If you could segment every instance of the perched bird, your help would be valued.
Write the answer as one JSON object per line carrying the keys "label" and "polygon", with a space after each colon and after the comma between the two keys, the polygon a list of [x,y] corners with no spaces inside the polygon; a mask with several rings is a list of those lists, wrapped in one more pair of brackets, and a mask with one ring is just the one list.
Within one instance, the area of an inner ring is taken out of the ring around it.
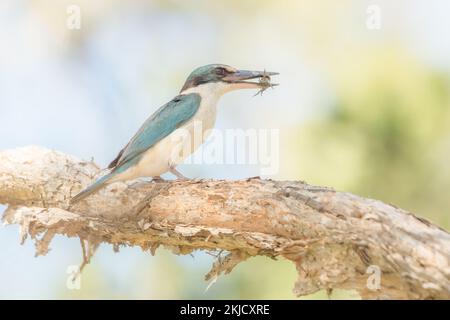
{"label": "perched bird", "polygon": [[[278,74],[274,72],[238,70],[227,65],[217,64],[210,64],[196,69],[189,75],[181,90],[180,94],[164,105],[148,118],[137,132],[109,165],[110,172],[79,193],[71,199],[71,203],[77,202],[113,182],[129,180],[141,177],[158,177],[162,174],[169,171],[181,179],[186,178],[174,168],[200,146],[205,140],[216,120],[216,105],[218,100],[223,94],[233,90],[257,88],[263,91],[268,87],[267,80],[270,76]],[[201,139],[191,137],[198,126],[201,131]],[[261,81],[251,81],[253,79]]]}

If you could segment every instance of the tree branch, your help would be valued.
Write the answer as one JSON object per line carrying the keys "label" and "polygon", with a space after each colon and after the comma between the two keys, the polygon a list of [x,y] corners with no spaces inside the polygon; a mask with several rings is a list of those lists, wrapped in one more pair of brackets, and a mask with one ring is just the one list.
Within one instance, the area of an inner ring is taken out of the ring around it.
{"label": "tree branch", "polygon": [[[36,241],[37,254],[46,254],[53,236],[57,234],[80,238],[83,245],[83,260],[87,263],[98,245],[103,242],[112,244],[116,250],[120,245],[137,246],[154,254],[159,245],[163,245],[177,254],[186,254],[198,249],[227,251],[228,256],[219,256],[205,279],[213,279],[221,274],[230,272],[235,265],[251,256],[262,255],[274,258],[283,257],[295,263],[298,273],[294,291],[298,295],[309,294],[321,289],[355,289],[364,298],[395,298],[399,299],[450,298],[450,235],[444,230],[399,208],[374,200],[326,188],[312,186],[303,182],[262,180],[257,178],[235,181],[220,181],[202,180],[188,181],[115,183],[96,194],[70,207],[69,199],[92,181],[100,170],[93,162],[86,162],[58,152],[36,147],[35,146],[0,152],[0,203],[9,205],[2,218],[5,224],[20,224],[22,241],[29,235]],[[381,276],[380,288],[376,286],[377,270]]]}

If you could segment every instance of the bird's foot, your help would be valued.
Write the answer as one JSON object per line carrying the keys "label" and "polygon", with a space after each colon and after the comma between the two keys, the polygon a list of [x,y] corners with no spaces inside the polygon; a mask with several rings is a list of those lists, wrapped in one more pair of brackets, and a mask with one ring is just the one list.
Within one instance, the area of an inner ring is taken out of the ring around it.
{"label": "bird's foot", "polygon": [[153,176],[155,177],[143,177],[136,179],[136,181],[130,185],[129,184],[129,188],[134,189],[139,188],[139,187],[155,183],[155,182],[158,183],[166,182],[167,181],[159,176]]}

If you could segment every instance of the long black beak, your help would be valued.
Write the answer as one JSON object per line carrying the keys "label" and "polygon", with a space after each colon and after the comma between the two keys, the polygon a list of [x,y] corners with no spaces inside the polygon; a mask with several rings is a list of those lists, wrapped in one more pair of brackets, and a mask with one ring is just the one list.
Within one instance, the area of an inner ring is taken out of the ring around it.
{"label": "long black beak", "polygon": [[223,80],[224,81],[232,83],[254,83],[249,81],[244,81],[247,80],[265,78],[276,75],[280,74],[276,72],[260,71],[238,70],[237,71],[231,74],[224,77]]}

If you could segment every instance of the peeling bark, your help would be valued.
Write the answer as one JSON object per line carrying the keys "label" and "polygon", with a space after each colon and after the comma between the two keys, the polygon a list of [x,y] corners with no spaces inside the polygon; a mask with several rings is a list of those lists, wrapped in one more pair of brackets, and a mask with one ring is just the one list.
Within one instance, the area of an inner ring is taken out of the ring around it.
{"label": "peeling bark", "polygon": [[[214,181],[210,180],[115,183],[71,207],[69,199],[92,181],[99,173],[99,168],[92,162],[82,161],[74,157],[39,147],[26,147],[0,153],[0,203],[9,205],[3,216],[4,224],[19,224],[22,243],[28,235],[35,241],[37,255],[46,254],[53,236],[59,234],[80,239],[83,247],[83,264],[87,263],[100,243],[111,243],[115,250],[120,246],[138,246],[153,254],[160,245],[169,248],[176,254],[187,254],[195,250],[221,250],[229,253],[225,257],[220,254],[205,279],[214,279],[231,271],[235,265],[252,256],[262,255],[274,258],[284,258],[293,262],[298,270],[298,279],[293,290],[299,296],[313,293],[321,289],[354,289],[364,298],[393,299],[450,299],[450,234],[420,217],[388,204],[332,189],[312,186],[300,181],[274,181],[255,178],[236,181]],[[381,276],[380,288],[375,288],[369,284],[378,269]]]}

